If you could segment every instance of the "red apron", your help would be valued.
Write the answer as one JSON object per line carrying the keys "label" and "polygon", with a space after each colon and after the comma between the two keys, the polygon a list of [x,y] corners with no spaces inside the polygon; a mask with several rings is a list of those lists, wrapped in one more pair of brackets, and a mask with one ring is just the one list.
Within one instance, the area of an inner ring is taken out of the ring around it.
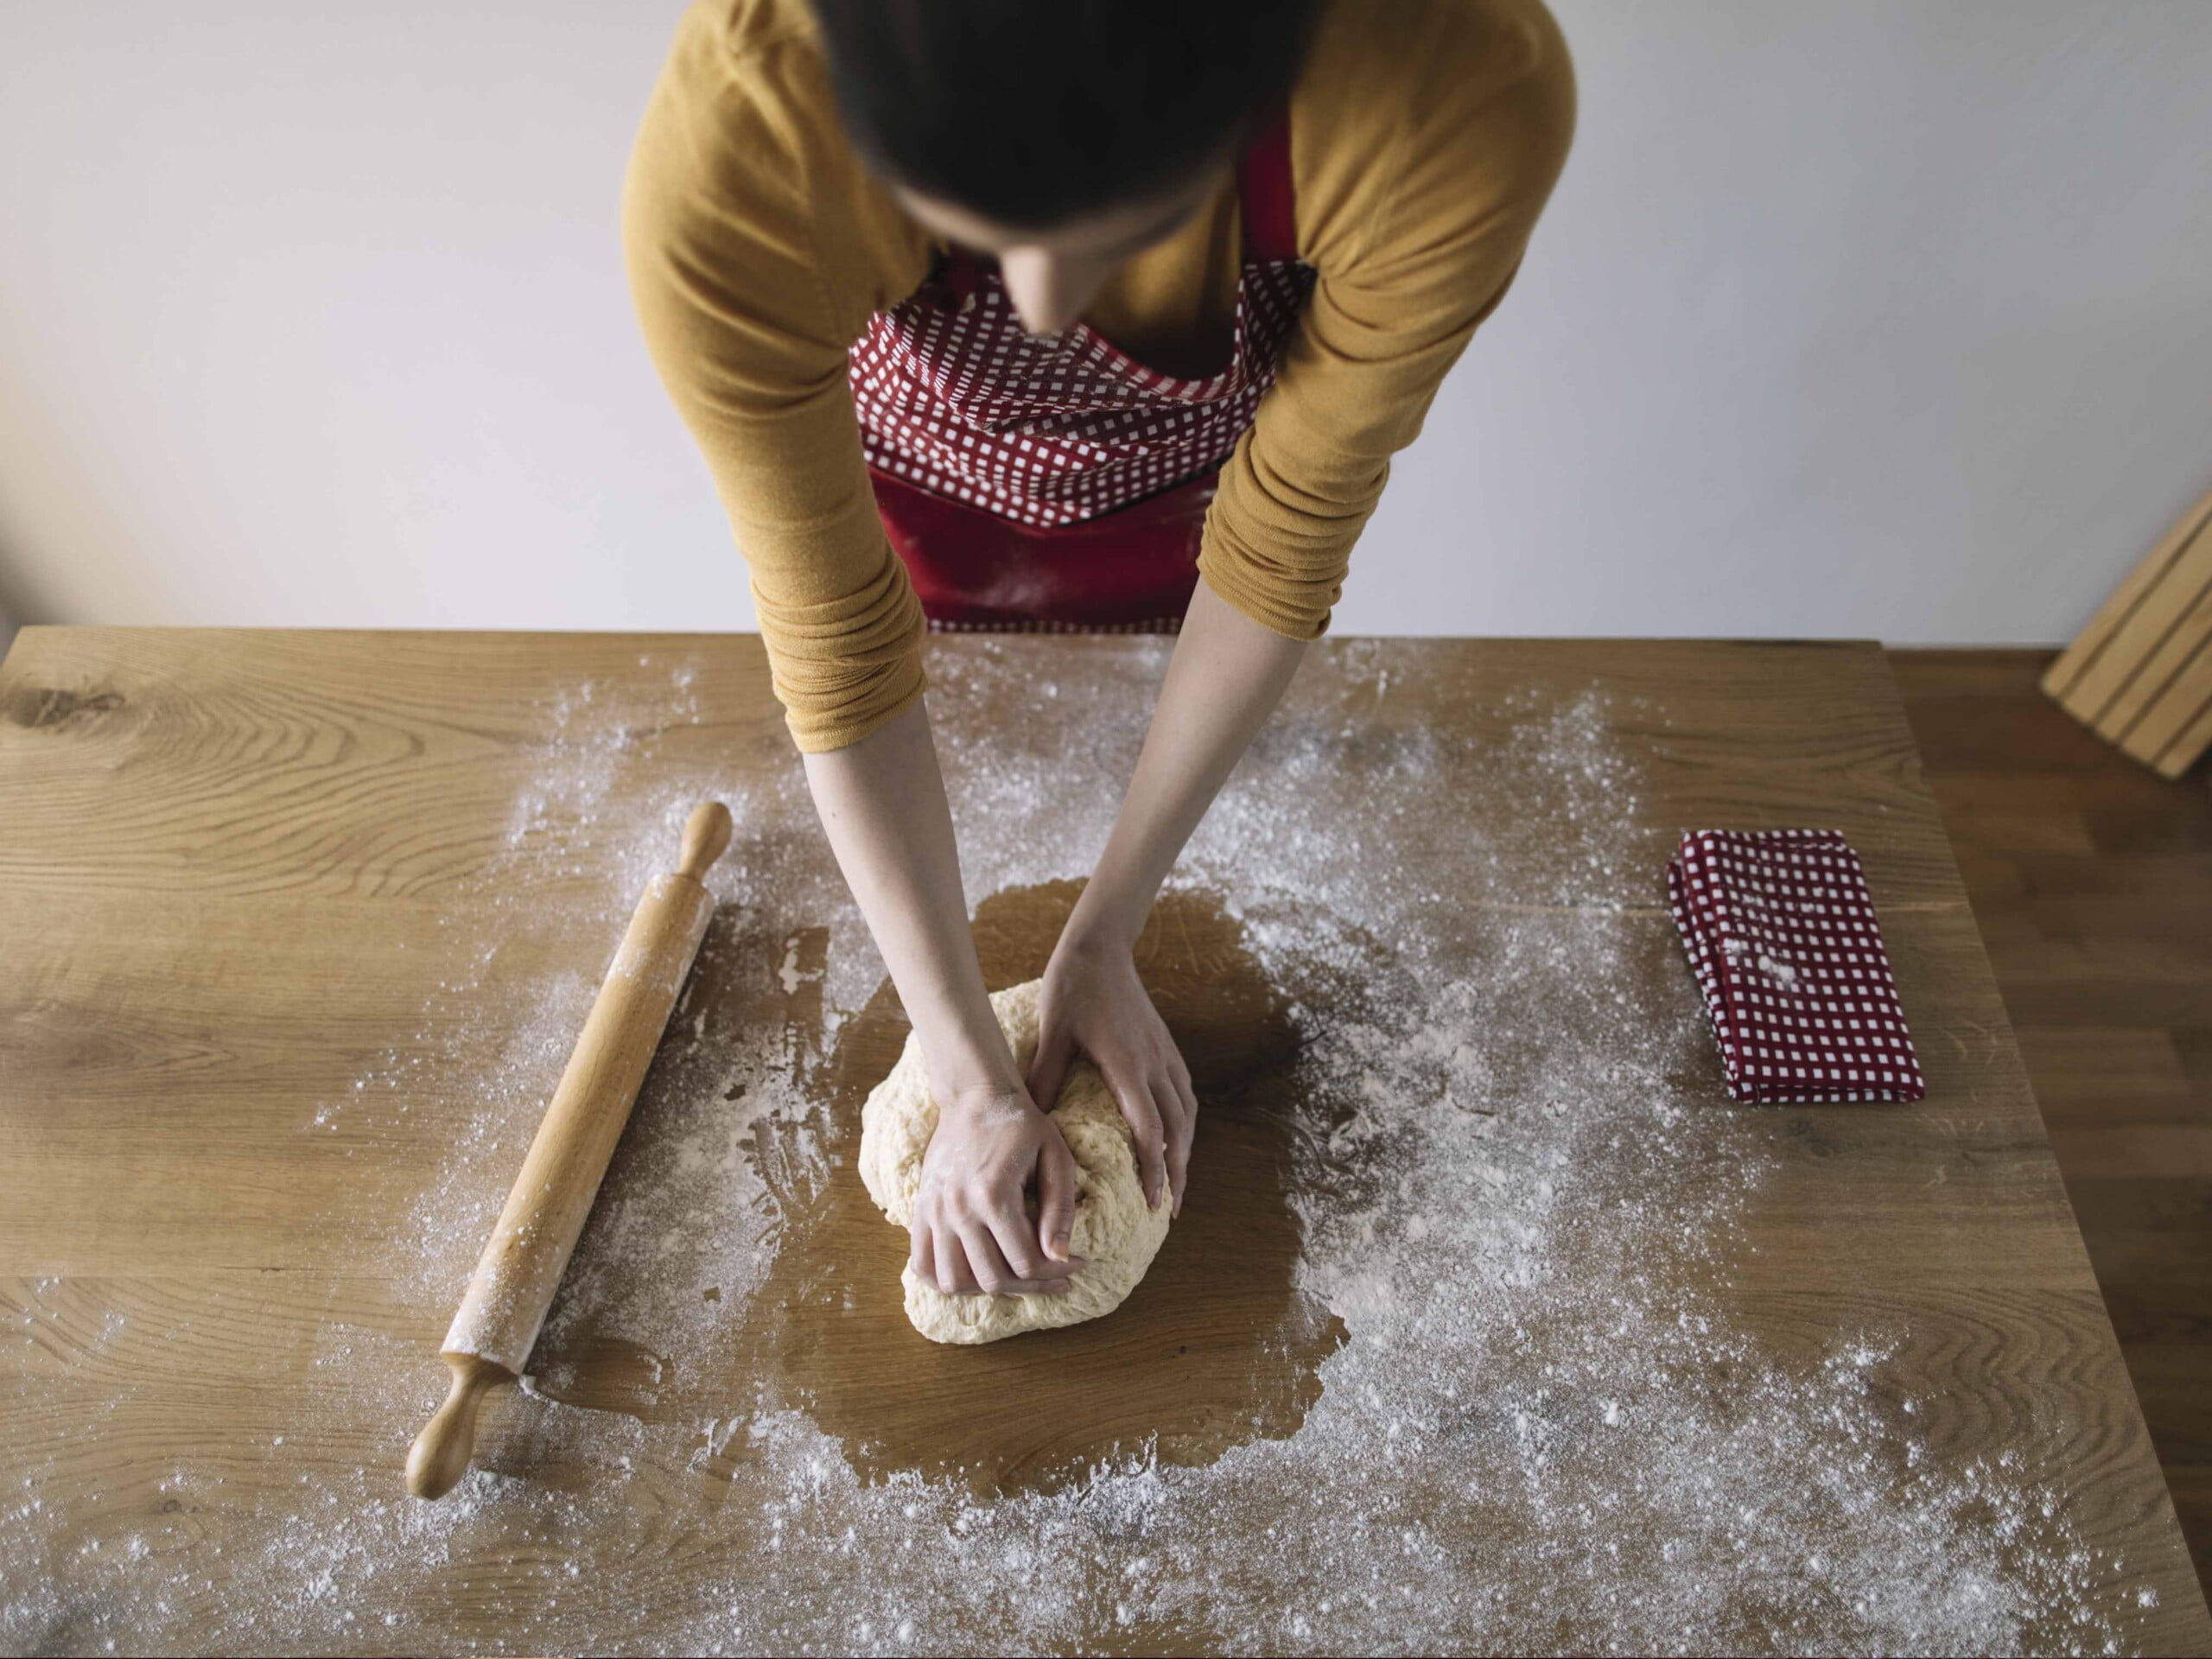
{"label": "red apron", "polygon": [[880,517],[934,629],[1032,632],[1175,632],[1193,592],[1202,526],[1220,467],[1255,416],[1316,276],[1297,257],[1287,118],[1267,129],[1241,158],[1239,184],[1244,245],[1230,362],[1202,380],[1168,376],[1141,365],[1080,321],[1058,336],[1033,337],[1021,327],[996,272],[957,248],[909,299],[876,316],[849,356],[849,376]]}

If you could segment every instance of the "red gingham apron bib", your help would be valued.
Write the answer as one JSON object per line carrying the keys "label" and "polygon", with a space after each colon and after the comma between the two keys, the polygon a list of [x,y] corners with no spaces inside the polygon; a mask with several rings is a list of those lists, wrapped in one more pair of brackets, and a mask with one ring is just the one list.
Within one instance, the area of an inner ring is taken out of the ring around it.
{"label": "red gingham apron bib", "polygon": [[880,517],[934,629],[1033,632],[1174,632],[1192,594],[1202,527],[1218,470],[1255,416],[1316,276],[1297,259],[1287,118],[1267,129],[1241,158],[1239,183],[1244,245],[1230,362],[1199,380],[1166,375],[1140,364],[1080,321],[1058,337],[1033,337],[1020,326],[997,274],[956,248],[912,297],[876,316],[849,354],[849,377]]}

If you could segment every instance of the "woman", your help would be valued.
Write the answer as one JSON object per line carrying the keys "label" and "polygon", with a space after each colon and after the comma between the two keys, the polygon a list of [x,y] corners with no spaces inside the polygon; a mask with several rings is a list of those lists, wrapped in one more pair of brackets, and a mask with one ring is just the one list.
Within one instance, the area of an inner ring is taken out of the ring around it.
{"label": "woman", "polygon": [[[706,456],[750,574],[775,680],[826,832],[918,1036],[940,1112],[912,1227],[912,1268],[949,1294],[1065,1291],[1075,1187],[1071,1156],[1045,1115],[1074,1053],[1095,1061],[1131,1126],[1148,1200],[1182,1205],[1196,1108],[1188,1071],[1135,971],[1133,941],[1173,861],[1325,624],[1393,453],[1414,438],[1441,378],[1509,285],[1567,149],[1574,99],[1567,50],[1541,0],[699,0],[687,15],[641,129],[626,190],[625,239],[634,293],[654,360]],[[1037,1059],[1022,1077],[991,1014],[968,925],[953,833],[922,699],[925,626],[1180,631],[1116,825],[1046,970]]]}

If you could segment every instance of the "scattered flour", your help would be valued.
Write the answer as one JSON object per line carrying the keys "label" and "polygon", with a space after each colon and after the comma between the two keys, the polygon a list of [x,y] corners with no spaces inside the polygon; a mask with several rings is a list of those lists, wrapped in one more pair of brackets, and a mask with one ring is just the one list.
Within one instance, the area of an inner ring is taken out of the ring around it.
{"label": "scattered flour", "polygon": [[[1318,658],[1195,840],[1177,880],[1224,894],[1294,1014],[1310,1125],[1294,1167],[1302,1281],[1349,1329],[1301,1428],[1189,1469],[1132,1455],[1066,1488],[979,1500],[960,1482],[904,1473],[871,1484],[773,1378],[747,1378],[693,1421],[563,1406],[557,1378],[508,1402],[477,1470],[436,1506],[399,1495],[397,1457],[441,1382],[356,1402],[388,1468],[304,1459],[296,1499],[264,1504],[220,1560],[191,1547],[194,1509],[224,1503],[220,1456],[181,1460],[162,1484],[181,1511],[90,1558],[57,1559],[35,1481],[0,1499],[0,1646],[164,1648],[188,1619],[195,1643],[312,1649],[452,1647],[455,1609],[496,1610],[504,1650],[1046,1651],[1121,1642],[1272,1650],[2109,1651],[2156,1592],[2080,1543],[2063,1495],[2035,1482],[2017,1451],[1942,1470],[1925,1456],[1928,1402],[1903,1398],[1889,1369],[1908,1332],[1834,1331],[1783,1352],[1742,1328],[1725,1288],[1780,1120],[1721,1101],[1692,986],[1654,889],[1669,837],[1629,827],[1640,783],[1607,698],[1516,697],[1516,735],[1492,750],[1392,715],[1425,671],[1419,657],[1357,641]],[[791,1025],[725,1030],[685,1004],[548,1331],[593,1331],[652,1351],[641,1398],[674,1373],[711,1376],[787,1225],[835,1178],[810,1067],[881,973],[822,849],[796,766],[730,802],[740,824],[701,975],[758,973],[787,997],[819,994],[824,1036]],[[973,897],[1083,872],[1103,843],[1166,654],[1164,642],[1120,641],[1073,696],[1040,642],[984,640],[934,664],[933,706]],[[319,1110],[308,1132],[366,1135],[432,1093],[461,1131],[449,1166],[395,1184],[393,1213],[419,1217],[399,1295],[440,1330],[594,993],[596,963],[531,987],[530,1019],[504,1035],[469,1010],[501,966],[489,946],[465,953],[424,1017],[426,1036]],[[586,685],[551,716],[556,738],[490,883],[515,927],[558,926],[580,963],[608,947],[710,773],[672,762],[634,734],[687,715],[684,681],[645,714]],[[415,1375],[388,1340],[375,1376]]]}

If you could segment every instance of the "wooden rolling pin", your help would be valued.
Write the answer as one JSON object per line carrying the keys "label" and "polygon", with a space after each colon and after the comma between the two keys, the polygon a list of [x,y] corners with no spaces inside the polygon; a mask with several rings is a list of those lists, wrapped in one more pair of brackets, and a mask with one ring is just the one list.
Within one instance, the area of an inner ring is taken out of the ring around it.
{"label": "wooden rolling pin", "polygon": [[440,1498],[465,1474],[472,1454],[477,1413],[489,1387],[518,1380],[523,1370],[715,908],[702,876],[729,845],[733,823],[724,804],[709,801],[695,809],[684,827],[679,868],[653,878],[632,920],[442,1347],[454,1379],[447,1399],[413,1442],[406,1464],[406,1484],[419,1498]]}

